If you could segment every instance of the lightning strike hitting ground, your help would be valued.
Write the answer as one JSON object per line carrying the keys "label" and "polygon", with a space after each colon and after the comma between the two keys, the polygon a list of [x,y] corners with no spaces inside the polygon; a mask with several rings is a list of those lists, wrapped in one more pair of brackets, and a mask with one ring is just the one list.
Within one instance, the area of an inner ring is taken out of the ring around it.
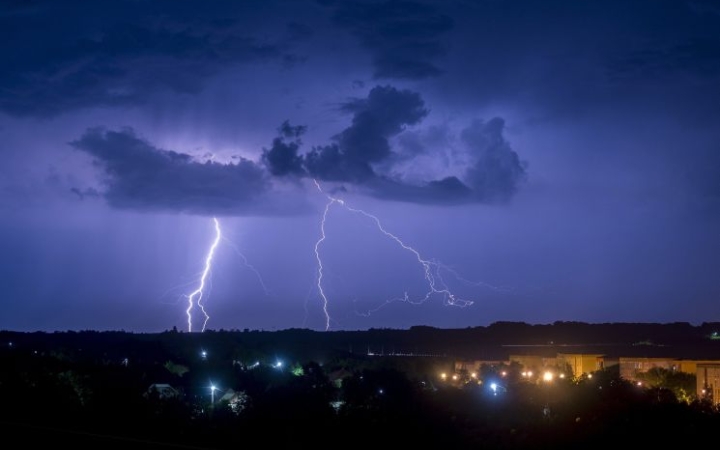
{"label": "lightning strike hitting ground", "polygon": [[[326,239],[325,229],[325,225],[330,206],[334,203],[340,201],[326,194],[330,201],[325,206],[321,221],[321,237],[316,243],[314,248],[318,267],[317,286],[319,294],[322,300],[322,307],[326,324],[325,329],[328,330],[330,326],[330,316],[327,309],[328,301],[323,289],[322,283],[323,273],[323,266],[321,257],[319,251],[320,244]],[[320,192],[324,193],[317,181],[314,181]]]}
{"label": "lightning strike hitting ground", "polygon": [[222,237],[219,221],[215,218],[213,218],[216,234],[215,238],[206,256],[204,269],[201,275],[198,288],[187,296],[188,300],[188,307],[186,311],[188,322],[188,332],[192,332],[192,311],[195,305],[199,308],[205,316],[201,330],[204,332],[207,323],[210,317],[205,310],[203,305],[202,300],[206,286],[207,279],[212,267],[212,262],[215,251]]}
{"label": "lightning strike hitting ground", "polygon": [[406,292],[403,298],[399,298],[388,300],[379,307],[367,313],[368,314],[394,301],[402,301],[417,305],[422,304],[434,295],[440,295],[446,305],[464,307],[472,305],[473,301],[460,299],[448,289],[444,282],[440,273],[441,269],[448,269],[447,267],[436,262],[424,259],[417,250],[403,242],[400,238],[385,229],[378,217],[359,209],[348,206],[344,200],[332,196],[324,192],[317,180],[313,180],[318,190],[330,200],[325,206],[321,222],[321,236],[315,246],[315,252],[318,265],[317,287],[322,301],[327,331],[329,329],[331,320],[328,310],[328,300],[322,286],[323,268],[319,247],[326,238],[325,225],[330,207],[336,203],[351,212],[362,215],[372,220],[380,232],[394,241],[403,249],[413,254],[418,262],[423,268],[424,276],[429,288],[426,294],[420,300],[412,300]]}

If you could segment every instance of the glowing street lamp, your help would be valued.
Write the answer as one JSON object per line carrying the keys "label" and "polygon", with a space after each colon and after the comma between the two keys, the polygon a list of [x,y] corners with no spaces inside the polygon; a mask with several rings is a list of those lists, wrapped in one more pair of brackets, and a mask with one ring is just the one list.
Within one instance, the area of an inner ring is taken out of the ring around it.
{"label": "glowing street lamp", "polygon": [[210,385],[211,395],[211,404],[214,405],[214,400],[215,392],[218,388],[213,384]]}

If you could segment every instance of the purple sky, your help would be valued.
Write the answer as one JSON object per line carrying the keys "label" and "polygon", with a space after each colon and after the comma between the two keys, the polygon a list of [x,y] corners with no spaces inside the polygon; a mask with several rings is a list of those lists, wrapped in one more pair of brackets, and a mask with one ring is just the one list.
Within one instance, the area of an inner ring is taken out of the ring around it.
{"label": "purple sky", "polygon": [[[483,326],[497,321],[676,322],[720,321],[720,8],[713,0],[600,2],[505,0],[396,1],[272,0],[261,2],[137,1],[95,2],[17,1],[0,6],[0,159],[0,288],[3,294],[0,329],[24,331],[86,329],[150,332],[188,328],[188,308],[193,332],[202,329],[345,329]],[[201,281],[206,255],[215,237],[214,216],[223,230],[202,298],[191,296]]]}

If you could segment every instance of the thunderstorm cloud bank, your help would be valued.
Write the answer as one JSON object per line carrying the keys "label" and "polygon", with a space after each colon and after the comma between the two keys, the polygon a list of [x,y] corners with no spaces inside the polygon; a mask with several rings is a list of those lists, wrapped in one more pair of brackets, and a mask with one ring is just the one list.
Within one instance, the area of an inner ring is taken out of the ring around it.
{"label": "thunderstorm cloud bank", "polygon": [[[350,99],[339,106],[341,113],[352,115],[351,125],[333,136],[327,144],[313,146],[309,151],[302,153],[302,137],[308,126],[292,125],[286,121],[280,125],[270,147],[263,149],[259,162],[244,158],[228,163],[201,161],[187,154],[158,148],[140,137],[133,129],[107,130],[99,128],[88,129],[79,139],[71,142],[71,146],[88,154],[102,173],[103,196],[112,207],[145,210],[157,210],[204,215],[268,215],[298,212],[298,208],[289,208],[286,202],[273,201],[283,194],[275,191],[278,180],[309,178],[351,186],[363,193],[382,199],[425,204],[452,204],[508,202],[526,178],[526,164],[511,147],[504,135],[504,120],[496,117],[488,121],[475,120],[462,131],[461,139],[465,146],[467,166],[457,168],[460,174],[418,184],[403,181],[402,174],[385,174],[399,158],[390,142],[409,127],[418,125],[430,112],[418,93],[389,86],[376,86],[363,98]],[[447,149],[423,148],[422,152],[443,152]],[[383,174],[377,171],[376,166],[384,166]]]}
{"label": "thunderstorm cloud bank", "polygon": [[[258,157],[244,156],[230,162],[209,161],[176,149],[163,149],[142,136],[146,131],[140,126],[110,126],[97,122],[70,143],[72,147],[91,156],[100,180],[75,183],[69,190],[81,199],[102,196],[112,208],[169,211],[200,215],[265,215],[292,214],[303,210],[302,193],[287,191],[309,185],[297,181],[314,179],[379,199],[424,204],[502,203],[511,200],[527,177],[527,165],[507,142],[503,118],[475,119],[456,132],[463,147],[459,158],[457,150],[419,142],[410,153],[406,142],[423,134],[431,111],[418,90],[396,87],[392,83],[442,78],[448,49],[447,37],[456,28],[456,19],[431,2],[401,1],[306,2],[301,6],[327,18],[322,25],[305,14],[265,33],[246,25],[253,16],[268,14],[261,5],[247,6],[228,13],[223,6],[209,6],[202,11],[173,5],[172,15],[163,10],[164,1],[150,6],[127,1],[111,7],[87,6],[85,17],[72,16],[61,23],[53,18],[65,9],[52,3],[14,4],[0,19],[17,44],[4,48],[3,55],[12,65],[0,75],[0,83],[5,86],[0,97],[0,111],[14,117],[51,118],[91,108],[142,108],[164,95],[197,96],[223,71],[263,66],[282,73],[305,64],[319,33],[331,26],[350,35],[370,57],[372,87],[362,96],[337,98],[336,117],[350,119],[350,125],[306,146],[304,134],[316,124],[277,117],[278,130],[266,129],[271,145],[256,150]],[[443,171],[414,173],[412,161],[423,157],[444,161]],[[82,5],[70,1],[64,8],[77,9]],[[39,39],[30,32],[35,29],[48,39]],[[354,81],[359,88],[366,82]]]}

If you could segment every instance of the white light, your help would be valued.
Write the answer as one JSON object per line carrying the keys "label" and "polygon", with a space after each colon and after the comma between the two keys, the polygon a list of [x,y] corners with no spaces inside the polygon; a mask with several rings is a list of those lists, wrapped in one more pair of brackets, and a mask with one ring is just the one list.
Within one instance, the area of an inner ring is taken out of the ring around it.
{"label": "white light", "polygon": [[214,395],[217,388],[214,384],[212,384],[210,385],[211,393],[211,404],[215,405],[214,404]]}
{"label": "white light", "polygon": [[192,319],[191,312],[196,304],[200,309],[205,317],[201,331],[204,331],[207,323],[210,317],[205,310],[202,300],[203,298],[207,279],[211,270],[212,262],[215,251],[222,237],[219,223],[217,218],[213,218],[216,235],[206,257],[205,266],[200,279],[198,288],[187,296],[188,300],[188,306],[186,310],[186,313],[188,321],[188,331],[192,333]]}
{"label": "white light", "polygon": [[496,392],[497,391],[497,387],[498,387],[496,383],[491,383],[490,387],[493,392]]}

